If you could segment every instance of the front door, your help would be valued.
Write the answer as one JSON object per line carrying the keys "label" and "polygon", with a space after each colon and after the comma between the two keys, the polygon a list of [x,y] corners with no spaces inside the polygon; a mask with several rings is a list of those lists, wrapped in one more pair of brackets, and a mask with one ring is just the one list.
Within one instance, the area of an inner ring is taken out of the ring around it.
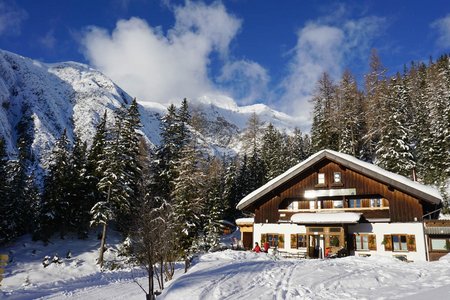
{"label": "front door", "polygon": [[308,253],[310,258],[323,258],[324,256],[324,239],[323,235],[309,235],[308,246]]}
{"label": "front door", "polygon": [[243,232],[243,247],[247,250],[251,250],[253,246],[253,232]]}

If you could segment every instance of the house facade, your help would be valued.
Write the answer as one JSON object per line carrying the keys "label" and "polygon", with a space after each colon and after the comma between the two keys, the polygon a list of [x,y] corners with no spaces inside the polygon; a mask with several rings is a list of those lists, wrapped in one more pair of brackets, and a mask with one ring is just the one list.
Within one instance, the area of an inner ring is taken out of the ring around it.
{"label": "house facade", "polygon": [[[312,258],[324,257],[332,253],[336,254],[365,256],[375,254],[389,256],[398,256],[403,259],[415,261],[430,260],[430,231],[423,221],[425,216],[432,219],[437,219],[442,203],[442,198],[437,190],[357,159],[352,156],[329,150],[323,150],[313,155],[248,195],[239,202],[236,208],[254,214],[254,218],[237,220],[237,225],[241,227],[242,240],[245,247],[249,248],[256,242],[263,243],[267,241],[271,247],[287,253],[300,254]],[[449,237],[450,230],[438,237],[442,239]],[[434,244],[442,247],[442,240]],[[450,228],[447,223],[440,226]]]}

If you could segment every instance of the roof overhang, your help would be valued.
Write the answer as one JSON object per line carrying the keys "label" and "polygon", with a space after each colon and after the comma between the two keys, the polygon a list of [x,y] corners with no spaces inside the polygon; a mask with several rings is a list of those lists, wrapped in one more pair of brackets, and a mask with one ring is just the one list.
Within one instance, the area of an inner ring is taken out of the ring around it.
{"label": "roof overhang", "polygon": [[362,213],[346,212],[340,213],[299,213],[292,215],[291,220],[293,223],[302,224],[353,224],[358,223],[361,217]]}
{"label": "roof overhang", "polygon": [[385,170],[377,166],[360,160],[352,156],[331,150],[322,150],[278,176],[271,180],[267,183],[249,194],[238,203],[237,209],[243,210],[276,188],[287,182],[321,160],[326,158],[354,171],[358,172],[394,188],[415,196],[428,202],[434,204],[440,204],[442,200],[442,196],[440,195],[439,191],[434,188],[411,180],[405,177]]}
{"label": "roof overhang", "polygon": [[240,226],[238,225],[253,225],[254,223],[254,218],[240,218],[235,220],[236,224],[236,225]]}

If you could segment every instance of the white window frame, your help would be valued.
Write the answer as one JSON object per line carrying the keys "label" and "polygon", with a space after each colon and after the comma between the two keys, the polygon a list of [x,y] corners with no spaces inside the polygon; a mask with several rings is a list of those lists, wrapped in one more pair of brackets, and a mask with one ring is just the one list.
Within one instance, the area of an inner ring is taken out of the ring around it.
{"label": "white window frame", "polygon": [[318,173],[318,184],[325,184],[325,173]]}

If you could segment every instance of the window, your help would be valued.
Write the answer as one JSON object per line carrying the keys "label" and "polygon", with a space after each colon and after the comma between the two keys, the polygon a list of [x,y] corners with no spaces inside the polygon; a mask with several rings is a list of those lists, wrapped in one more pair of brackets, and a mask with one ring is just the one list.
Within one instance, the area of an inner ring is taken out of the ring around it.
{"label": "window", "polygon": [[269,244],[270,247],[274,247],[278,245],[278,235],[276,234],[268,234],[267,236],[267,240]]}
{"label": "window", "polygon": [[442,251],[449,252],[450,250],[450,239],[442,238],[431,238],[431,249],[435,251]]}
{"label": "window", "polygon": [[382,201],[383,203],[382,199],[378,198],[374,198],[370,199],[370,207],[382,207]]}
{"label": "window", "polygon": [[292,249],[305,248],[307,247],[307,236],[303,234],[291,234],[291,247]]}
{"label": "window", "polygon": [[355,249],[359,251],[377,250],[376,243],[376,236],[373,234],[355,234]]}
{"label": "window", "polygon": [[392,235],[393,250],[396,251],[408,251],[407,242],[407,236],[405,235]]}
{"label": "window", "polygon": [[343,200],[334,200],[333,203],[333,208],[343,208]]}
{"label": "window", "polygon": [[341,183],[341,173],[339,172],[334,172],[334,183]]}
{"label": "window", "polygon": [[310,227],[309,230],[311,232],[323,232],[324,230],[324,228],[322,227]]}
{"label": "window", "polygon": [[361,206],[361,201],[362,203],[361,199],[352,199],[350,200],[349,201],[349,207],[352,208],[360,208]]}
{"label": "window", "polygon": [[325,174],[323,173],[319,173],[318,176],[318,184],[325,184]]}
{"label": "window", "polygon": [[266,241],[268,242],[270,247],[273,247],[284,248],[284,235],[282,234],[269,233],[267,234],[262,234],[261,237],[261,245],[263,245]]}
{"label": "window", "polygon": [[329,242],[330,246],[337,247],[341,246],[340,245],[340,243],[339,236],[333,235],[329,237]]}

